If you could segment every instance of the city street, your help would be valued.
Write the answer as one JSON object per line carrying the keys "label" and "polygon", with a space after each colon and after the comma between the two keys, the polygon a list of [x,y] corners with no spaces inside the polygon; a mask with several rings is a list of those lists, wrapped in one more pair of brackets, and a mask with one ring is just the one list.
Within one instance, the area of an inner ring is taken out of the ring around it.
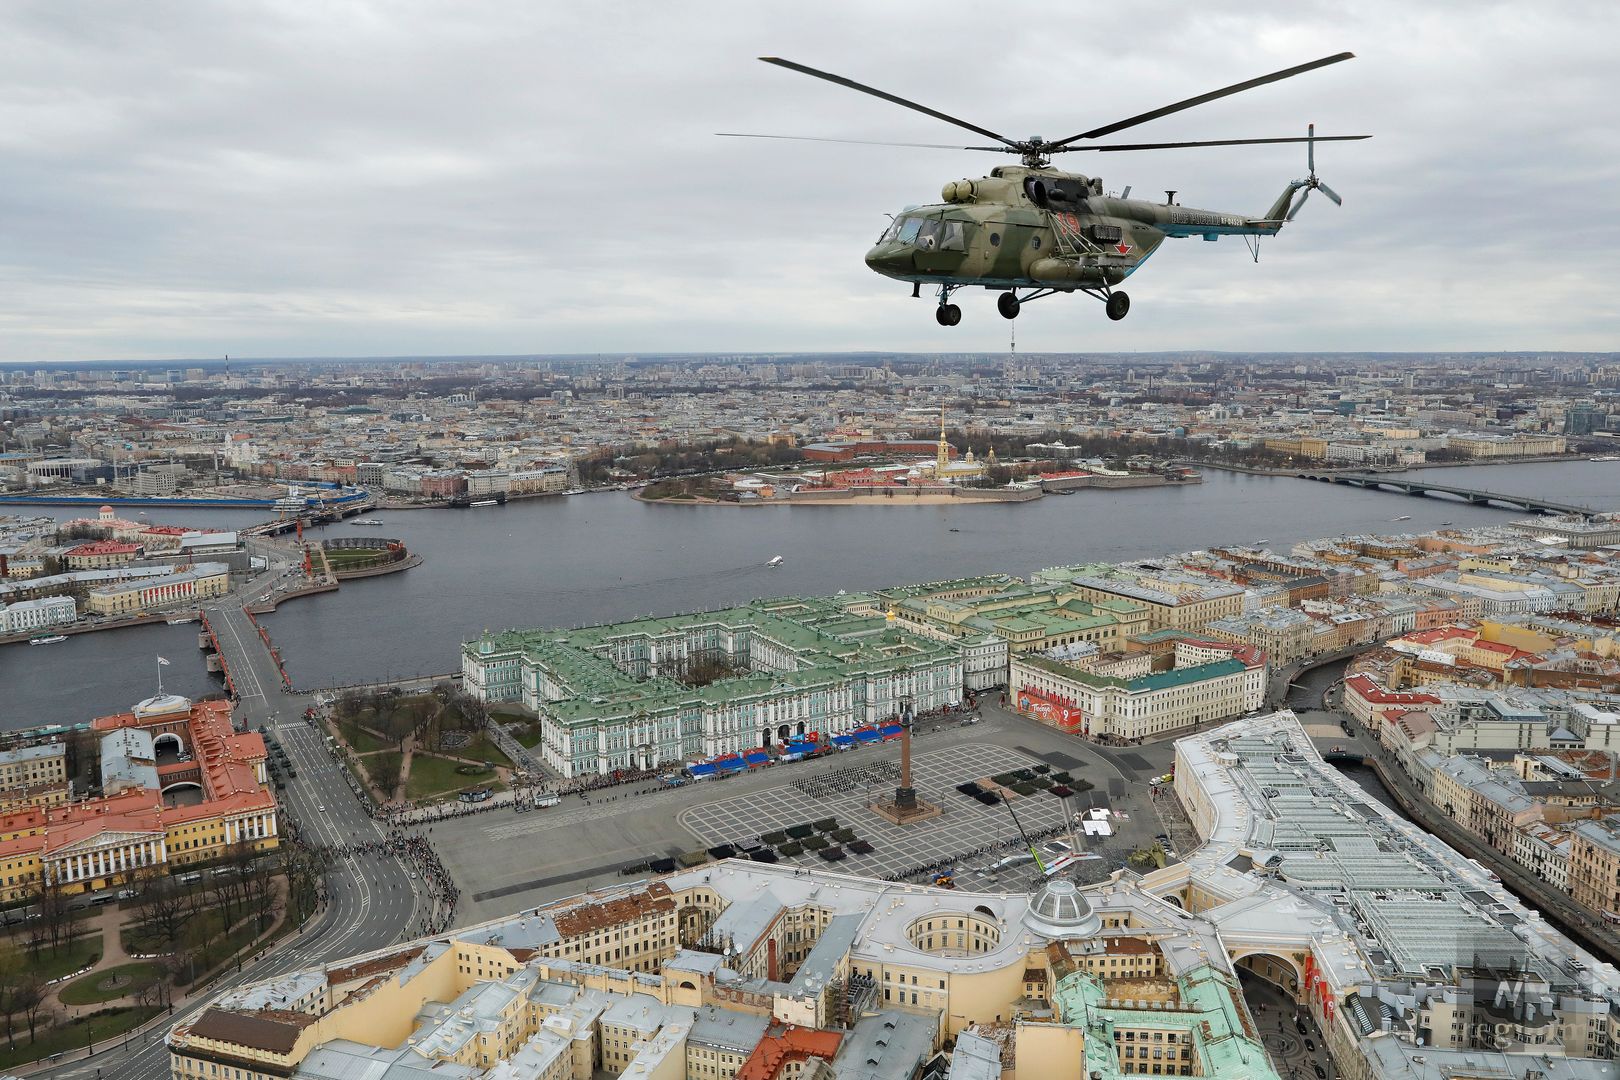
{"label": "city street", "polygon": [[1272,983],[1240,970],[1242,989],[1261,1042],[1265,1046],[1278,1073],[1289,1080],[1337,1080],[1338,1074],[1321,1033],[1309,1011],[1298,1007],[1290,997]]}

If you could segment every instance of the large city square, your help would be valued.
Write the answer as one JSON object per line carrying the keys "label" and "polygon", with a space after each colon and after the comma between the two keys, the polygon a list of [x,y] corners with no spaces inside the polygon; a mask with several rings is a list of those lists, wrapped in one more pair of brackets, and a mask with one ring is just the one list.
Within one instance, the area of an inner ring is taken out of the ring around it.
{"label": "large city square", "polygon": [[[920,824],[894,826],[866,807],[866,784],[832,798],[812,797],[794,785],[845,770],[897,764],[900,750],[892,743],[673,789],[647,783],[565,798],[559,806],[530,814],[474,813],[433,822],[430,837],[462,894],[466,918],[474,919],[625,880],[623,868],[717,844],[752,840],[773,829],[833,815],[875,846],[872,855],[851,855],[839,869],[881,877],[943,860],[976,885],[1023,889],[1039,872],[1021,862],[992,877],[974,870],[1021,849],[1017,827],[1005,806],[985,807],[954,790],[955,785],[1013,768],[1044,765],[1092,785],[1070,800],[1076,811],[1107,805],[1119,822],[1118,832],[1106,839],[1081,840],[1081,848],[1105,858],[1079,862],[1074,873],[1100,876],[1117,868],[1130,851],[1151,846],[1162,831],[1148,780],[1170,768],[1171,748],[1163,743],[1119,752],[1086,745],[1027,718],[985,703],[977,725],[948,724],[916,738],[916,786],[922,799],[943,802],[945,814]],[[1013,800],[1013,809],[1029,832],[1057,827],[1062,819],[1060,801],[1046,794]],[[872,794],[892,793],[894,780],[871,783]],[[988,845],[997,848],[996,857],[969,855]],[[804,865],[827,865],[812,856],[796,860]]]}

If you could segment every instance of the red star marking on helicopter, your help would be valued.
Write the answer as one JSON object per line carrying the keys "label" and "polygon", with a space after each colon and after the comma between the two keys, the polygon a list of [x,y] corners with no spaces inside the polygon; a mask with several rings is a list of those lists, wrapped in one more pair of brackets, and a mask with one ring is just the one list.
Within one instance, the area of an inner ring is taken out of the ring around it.
{"label": "red star marking on helicopter", "polygon": [[1132,251],[1132,246],[1122,242],[1116,245],[1116,251],[1122,255],[1127,255]]}

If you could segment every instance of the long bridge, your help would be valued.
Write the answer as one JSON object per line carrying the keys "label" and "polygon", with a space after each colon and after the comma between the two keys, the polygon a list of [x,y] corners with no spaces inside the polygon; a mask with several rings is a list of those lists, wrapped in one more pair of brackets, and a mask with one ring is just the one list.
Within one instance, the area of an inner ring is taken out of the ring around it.
{"label": "long bridge", "polygon": [[1590,507],[1531,496],[1518,495],[1437,483],[1425,480],[1374,474],[1331,472],[1300,472],[1298,478],[1425,497],[1440,494],[1453,496],[1475,505],[1495,505],[1548,515],[1572,515],[1588,518],[1601,512]]}

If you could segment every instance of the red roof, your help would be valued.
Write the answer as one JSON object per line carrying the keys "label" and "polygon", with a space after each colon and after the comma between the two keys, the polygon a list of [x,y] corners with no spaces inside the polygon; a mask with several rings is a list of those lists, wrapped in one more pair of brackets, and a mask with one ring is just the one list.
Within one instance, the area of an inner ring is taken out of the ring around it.
{"label": "red roof", "polygon": [[[180,822],[273,807],[274,799],[259,783],[256,765],[267,757],[263,739],[255,732],[235,732],[231,724],[231,704],[224,700],[194,702],[186,716],[193,760],[189,765],[198,769],[207,799],[197,805],[165,808],[164,821]],[[93,719],[91,729],[101,732],[124,728],[174,724],[176,714],[139,718],[128,712]]]}
{"label": "red roof", "polygon": [[813,1057],[830,1061],[836,1054],[843,1036],[837,1032],[789,1026],[779,1033],[767,1034],[757,1045],[754,1051],[735,1074],[735,1080],[774,1080],[789,1063],[805,1061]]}
{"label": "red roof", "polygon": [[88,543],[75,547],[66,552],[67,557],[113,554],[133,554],[139,551],[138,545],[114,540],[102,540]]}
{"label": "red roof", "polygon": [[1345,687],[1373,705],[1388,706],[1433,704],[1441,704],[1441,698],[1427,694],[1389,691],[1379,686],[1366,674],[1358,674],[1345,680]]}

